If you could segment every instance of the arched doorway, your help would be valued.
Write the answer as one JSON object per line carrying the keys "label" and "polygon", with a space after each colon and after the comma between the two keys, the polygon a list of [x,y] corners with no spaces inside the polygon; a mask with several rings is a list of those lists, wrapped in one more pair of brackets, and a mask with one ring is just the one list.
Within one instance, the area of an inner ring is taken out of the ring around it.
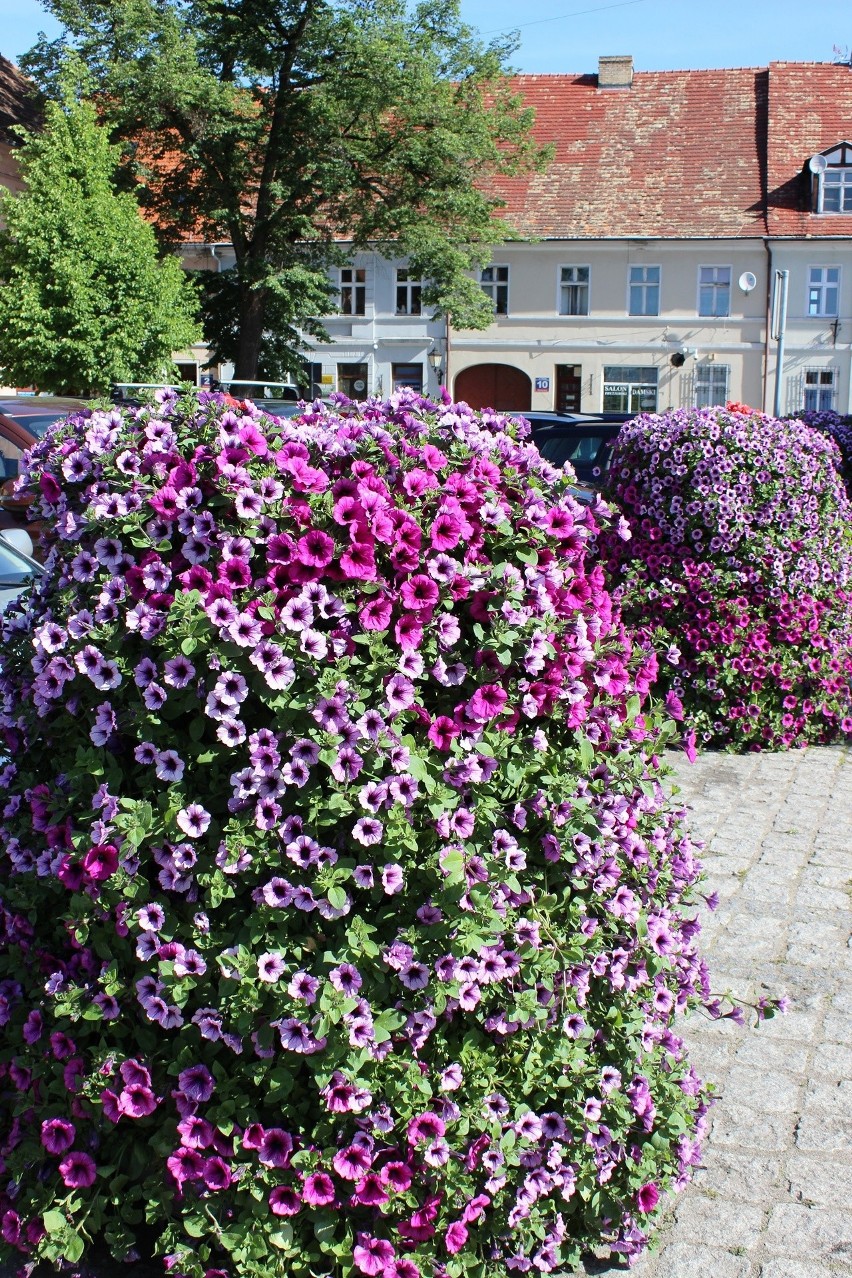
{"label": "arched doorway", "polygon": [[502,412],[525,412],[531,409],[531,380],[526,374],[512,366],[501,364],[482,364],[469,367],[460,372],[455,379],[454,386],[455,400],[467,402],[474,409],[490,408]]}

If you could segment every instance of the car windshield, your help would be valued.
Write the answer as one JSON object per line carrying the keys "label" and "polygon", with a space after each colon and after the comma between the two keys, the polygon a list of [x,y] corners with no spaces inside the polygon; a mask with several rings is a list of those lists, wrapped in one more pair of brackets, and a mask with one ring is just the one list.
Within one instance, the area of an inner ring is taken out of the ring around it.
{"label": "car windshield", "polygon": [[19,596],[24,585],[33,575],[37,575],[40,569],[23,556],[20,555],[0,538],[0,614]]}

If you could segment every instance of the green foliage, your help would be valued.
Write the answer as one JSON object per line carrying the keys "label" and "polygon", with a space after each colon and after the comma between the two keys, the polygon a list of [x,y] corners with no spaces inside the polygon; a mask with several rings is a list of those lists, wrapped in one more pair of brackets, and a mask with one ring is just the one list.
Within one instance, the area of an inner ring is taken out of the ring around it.
{"label": "green foliage", "polygon": [[44,131],[30,137],[19,155],[26,188],[23,193],[0,195],[0,217],[6,226],[0,233],[0,278],[4,280],[3,325],[0,335],[0,363],[6,381],[59,393],[87,394],[107,391],[111,382],[162,378],[170,365],[172,352],[197,339],[196,304],[193,287],[175,257],[160,258],[153,229],[142,219],[133,196],[114,189],[119,149],[111,145],[91,103],[66,94],[62,103],[47,104]]}
{"label": "green foliage", "polygon": [[[339,258],[341,242],[351,251],[368,244],[388,253],[409,255],[414,269],[430,281],[423,299],[464,327],[486,327],[492,315],[488,300],[467,273],[490,258],[490,246],[513,236],[488,192],[490,178],[540,165],[546,156],[529,137],[532,114],[511,91],[505,70],[512,43],[483,44],[459,18],[459,0],[435,0],[410,7],[401,0],[240,0],[225,6],[211,0],[159,3],[154,0],[47,0],[46,6],[67,28],[76,52],[90,70],[118,135],[140,144],[134,154],[150,208],[171,234],[228,238],[234,247],[239,295],[237,374],[254,374],[268,317],[289,298],[288,325],[300,324],[310,312],[301,309],[325,283],[327,266]],[[35,49],[24,64],[48,87],[68,48],[67,40]],[[315,277],[312,287],[292,289],[294,266]]]}

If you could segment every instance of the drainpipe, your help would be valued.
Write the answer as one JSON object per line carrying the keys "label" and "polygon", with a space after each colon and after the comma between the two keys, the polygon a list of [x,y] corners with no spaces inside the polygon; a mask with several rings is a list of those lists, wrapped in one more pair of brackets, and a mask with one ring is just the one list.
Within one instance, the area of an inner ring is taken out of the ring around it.
{"label": "drainpipe", "polygon": [[773,335],[777,343],[773,415],[780,418],[781,404],[781,388],[782,384],[789,281],[789,269],[775,270],[775,284],[772,309]]}
{"label": "drainpipe", "polygon": [[764,350],[763,387],[761,407],[763,411],[767,411],[768,399],[769,368],[771,348],[771,315],[773,271],[773,252],[771,244],[766,239],[765,246],[767,253],[767,277],[765,312],[765,345]]}

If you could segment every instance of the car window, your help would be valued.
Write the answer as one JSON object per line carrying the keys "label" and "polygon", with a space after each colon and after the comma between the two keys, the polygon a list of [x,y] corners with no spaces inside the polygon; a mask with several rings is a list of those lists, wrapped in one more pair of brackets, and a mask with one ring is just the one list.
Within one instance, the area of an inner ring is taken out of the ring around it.
{"label": "car window", "polygon": [[604,437],[600,435],[584,435],[579,437],[572,435],[551,435],[534,440],[542,455],[555,466],[560,466],[566,462],[594,462],[598,456]]}
{"label": "car window", "polygon": [[19,415],[6,411],[6,416],[29,431],[38,438],[42,438],[54,423],[65,418],[71,410],[58,412],[54,411],[48,414],[23,414]]}

